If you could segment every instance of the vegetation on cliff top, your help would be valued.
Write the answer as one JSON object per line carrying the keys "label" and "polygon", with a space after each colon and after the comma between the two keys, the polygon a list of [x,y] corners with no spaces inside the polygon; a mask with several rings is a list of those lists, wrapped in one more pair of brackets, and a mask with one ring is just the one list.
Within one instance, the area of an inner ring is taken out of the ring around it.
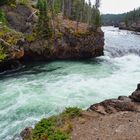
{"label": "vegetation on cliff top", "polygon": [[46,0],[38,0],[37,2],[37,6],[36,6],[39,10],[39,17],[38,24],[38,28],[37,28],[40,34],[46,36],[47,38],[51,38],[52,34],[55,39],[56,37],[56,30],[57,28],[55,22],[57,19],[55,18],[59,15],[58,14],[62,13],[63,17],[63,19],[67,18],[77,22],[76,25],[78,31],[79,23],[83,22],[86,23],[95,30],[102,25],[101,24],[100,12],[98,9],[100,5],[100,1],[98,0],[96,0],[95,6],[93,5],[92,7],[90,0],[89,1],[88,3],[83,0],[74,0],[76,1],[70,0],[64,0],[66,1],[58,0],[53,1],[49,0],[45,1]]}
{"label": "vegetation on cliff top", "polygon": [[[63,40],[64,40],[63,36],[64,32],[68,31],[67,32],[67,34],[72,34],[72,36],[77,37],[77,38],[90,33],[90,32],[94,33],[101,25],[101,21],[99,8],[100,4],[100,0],[96,0],[95,5],[92,5],[90,0],[87,2],[84,0],[38,0],[34,1],[28,0],[4,0],[0,2],[0,6],[2,7],[0,13],[0,39],[2,39],[4,43],[4,44],[0,42],[2,47],[4,48],[3,50],[9,51],[10,46],[13,47],[17,46],[17,42],[21,39],[26,41],[27,45],[26,47],[31,43],[37,40],[41,40],[46,41],[46,48],[50,48],[50,49],[57,46],[64,46]],[[20,21],[16,21],[20,19],[22,19],[25,24],[20,25],[24,26],[28,27],[26,28],[21,27],[22,29],[21,28],[16,26],[16,22],[18,26]],[[20,7],[22,11],[23,9],[23,14],[18,14],[15,12],[19,12]],[[28,30],[29,25],[32,29],[28,32],[24,32],[24,30]],[[9,47],[5,47],[5,44],[8,44]],[[34,17],[36,21],[31,21]],[[19,31],[21,32],[22,36],[20,35]],[[28,11],[26,14],[26,10]],[[11,12],[8,11],[10,10]],[[22,16],[20,17],[17,16]],[[6,33],[5,31],[6,28]],[[19,48],[21,47],[20,45]],[[49,47],[52,46],[51,48]],[[15,50],[17,49],[16,47]],[[23,33],[22,30],[23,29]]]}

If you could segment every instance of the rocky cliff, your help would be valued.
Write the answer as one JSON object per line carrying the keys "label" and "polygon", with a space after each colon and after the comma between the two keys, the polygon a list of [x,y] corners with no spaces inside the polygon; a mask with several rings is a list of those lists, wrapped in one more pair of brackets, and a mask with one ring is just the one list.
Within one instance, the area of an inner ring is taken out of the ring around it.
{"label": "rocky cliff", "polygon": [[48,46],[48,40],[38,39],[30,43],[29,42],[25,45],[24,49],[25,55],[24,54],[24,59],[29,60],[51,60],[55,60],[78,59],[82,59],[96,57],[103,55],[104,37],[104,35],[102,31],[96,32],[97,33],[87,31],[87,32],[82,33],[78,33],[76,32],[72,33],[69,31],[67,30],[70,28],[65,28],[64,27],[63,32],[59,32],[59,38],[58,36],[54,39],[52,44],[50,45],[52,46]]}
{"label": "rocky cliff", "polygon": [[[62,18],[61,14],[56,17],[54,25],[55,30],[54,36],[49,40],[42,37],[36,35],[36,26],[38,18],[37,13],[38,11],[31,6],[16,4],[18,5],[5,5],[0,7],[5,15],[7,23],[6,26],[1,24],[0,25],[0,42],[2,50],[3,56],[1,61],[4,65],[5,62],[25,60],[29,61],[30,60],[53,60],[64,59],[62,60],[69,59],[82,59],[100,56],[103,55],[104,39],[104,34],[100,28],[96,31],[92,31],[86,24],[80,22],[77,30],[77,22]],[[2,70],[3,65],[0,65],[0,69]]]}

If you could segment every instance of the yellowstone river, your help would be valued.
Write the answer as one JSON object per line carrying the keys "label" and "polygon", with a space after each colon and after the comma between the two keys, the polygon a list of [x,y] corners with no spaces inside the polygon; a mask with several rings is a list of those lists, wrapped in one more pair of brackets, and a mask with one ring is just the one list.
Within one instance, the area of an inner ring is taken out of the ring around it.
{"label": "yellowstone river", "polygon": [[140,81],[140,35],[129,31],[120,31],[119,29],[111,27],[104,27],[102,28],[105,33],[105,55],[98,58],[81,61],[58,61],[47,63],[38,63],[27,66],[21,71],[11,74],[4,75],[0,75],[0,140],[10,140],[23,129],[28,126],[32,126],[43,117],[48,117],[58,113],[65,109],[65,107],[76,106],[85,109],[91,105],[91,104],[96,103],[109,98],[114,98],[120,95],[130,95]]}

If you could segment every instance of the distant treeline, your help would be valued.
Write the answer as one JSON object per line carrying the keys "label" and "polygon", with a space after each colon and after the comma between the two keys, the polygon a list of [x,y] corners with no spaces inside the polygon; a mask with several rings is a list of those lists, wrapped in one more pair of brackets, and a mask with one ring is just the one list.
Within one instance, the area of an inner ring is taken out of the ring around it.
{"label": "distant treeline", "polygon": [[126,26],[129,26],[129,24],[133,24],[134,23],[139,24],[140,22],[140,6],[138,9],[134,9],[134,10],[127,13],[126,12],[124,23],[125,21]]}
{"label": "distant treeline", "polygon": [[125,14],[103,14],[105,15],[101,15],[102,23],[102,24],[106,26],[106,25],[109,26],[117,25],[122,22],[123,22],[125,18]]}
{"label": "distant treeline", "polygon": [[140,8],[136,9],[135,9],[129,12],[121,14],[105,14],[101,16],[102,20],[102,24],[105,25],[116,25],[116,26],[122,23],[126,25],[126,26],[130,26],[128,25],[135,23],[135,24],[139,24],[140,22]]}
{"label": "distant treeline", "polygon": [[100,26],[101,22],[100,11],[98,9],[100,5],[100,0],[96,0],[95,3],[95,5],[92,5],[90,0],[88,2],[85,0],[47,0],[48,5],[51,10],[52,12],[52,10],[56,13],[61,13],[59,12],[63,13],[64,16],[76,21],[80,22],[84,22],[89,24],[91,25],[95,25]]}
{"label": "distant treeline", "polygon": [[[45,5],[45,8],[52,13],[52,16],[56,16],[57,14],[61,12],[67,18],[74,20],[78,22],[82,22],[90,24],[88,25],[99,27],[101,24],[101,18],[99,9],[100,5],[100,0],[95,0],[95,4],[93,5],[91,4],[91,0],[85,1],[87,0],[36,0],[39,6],[40,6],[40,10],[43,6],[44,7],[43,5]],[[27,4],[27,5],[32,2],[34,2],[31,0],[0,0],[0,6],[4,5],[5,4],[14,4],[18,3]]]}

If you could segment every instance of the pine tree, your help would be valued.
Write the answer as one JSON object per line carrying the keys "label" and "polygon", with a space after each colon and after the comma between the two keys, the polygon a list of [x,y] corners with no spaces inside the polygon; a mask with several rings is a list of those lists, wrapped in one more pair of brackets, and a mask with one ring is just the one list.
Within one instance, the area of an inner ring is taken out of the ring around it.
{"label": "pine tree", "polygon": [[50,26],[49,27],[49,22],[48,11],[47,4],[46,0],[38,0],[37,5],[37,6],[39,10],[39,14],[38,25],[37,26],[39,35],[40,35],[48,39],[52,36],[52,32]]}
{"label": "pine tree", "polygon": [[101,26],[101,17],[99,9],[100,5],[100,0],[96,0],[95,3],[95,9],[96,7],[95,16],[95,25],[97,31],[97,28]]}
{"label": "pine tree", "polygon": [[100,12],[98,11],[96,12],[95,23],[96,29],[101,26],[101,19]]}
{"label": "pine tree", "polygon": [[5,23],[6,25],[6,18],[4,13],[1,9],[0,11],[0,23],[4,25]]}
{"label": "pine tree", "polygon": [[125,26],[128,27],[128,15],[126,13],[125,20]]}

